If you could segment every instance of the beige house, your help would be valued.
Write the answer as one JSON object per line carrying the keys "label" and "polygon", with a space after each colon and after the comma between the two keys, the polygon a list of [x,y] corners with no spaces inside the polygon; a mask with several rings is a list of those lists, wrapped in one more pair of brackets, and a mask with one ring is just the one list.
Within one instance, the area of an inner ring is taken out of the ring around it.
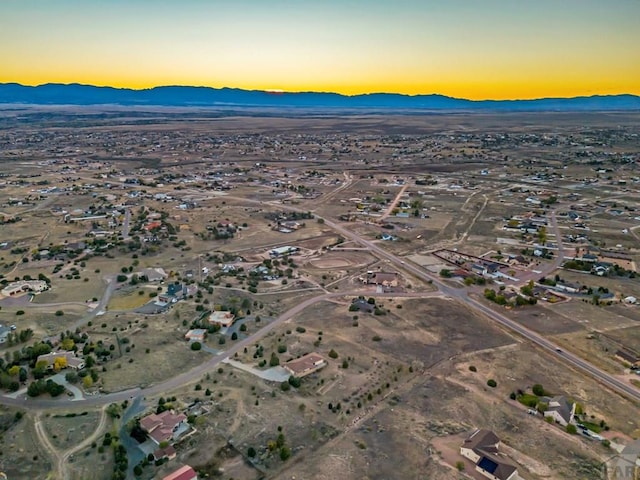
{"label": "beige house", "polygon": [[37,357],[36,364],[42,361],[47,361],[47,369],[53,369],[56,361],[56,359],[64,358],[66,363],[67,368],[68,367],[76,370],[80,370],[85,367],[85,362],[83,358],[76,357],[74,352],[70,351],[61,351],[57,352],[52,352],[47,354],[41,355]]}
{"label": "beige house", "polygon": [[315,372],[327,365],[326,360],[320,355],[316,353],[310,353],[296,359],[286,362],[283,366],[291,375],[300,378]]}
{"label": "beige house", "polygon": [[460,449],[460,454],[474,463],[477,471],[486,477],[492,480],[516,480],[519,478],[516,466],[503,453],[499,452],[500,439],[496,434],[489,430],[483,429],[478,429],[471,434],[464,442]]}
{"label": "beige house", "polygon": [[366,284],[380,285],[386,287],[397,287],[399,281],[398,277],[398,273],[392,272],[368,272],[365,281]]}
{"label": "beige house", "polygon": [[235,316],[231,312],[225,311],[213,311],[209,317],[209,323],[213,324],[217,324],[223,327],[227,328],[231,326],[235,320]]}

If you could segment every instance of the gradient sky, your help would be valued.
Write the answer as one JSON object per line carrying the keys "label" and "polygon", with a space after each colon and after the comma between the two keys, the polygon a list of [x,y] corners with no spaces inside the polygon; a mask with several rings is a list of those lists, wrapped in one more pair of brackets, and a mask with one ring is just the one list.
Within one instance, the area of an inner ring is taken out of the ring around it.
{"label": "gradient sky", "polygon": [[437,93],[466,98],[526,98],[627,93],[640,94],[640,0],[152,0],[0,0],[0,82],[16,82],[33,85],[50,82],[81,83],[138,88],[172,84],[266,89],[334,91],[349,94],[372,92]]}

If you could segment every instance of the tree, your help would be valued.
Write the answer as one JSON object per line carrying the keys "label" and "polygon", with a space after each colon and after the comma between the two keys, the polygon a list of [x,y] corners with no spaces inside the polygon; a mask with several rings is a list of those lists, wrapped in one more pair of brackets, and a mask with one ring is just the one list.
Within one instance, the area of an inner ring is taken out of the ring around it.
{"label": "tree", "polygon": [[290,458],[291,454],[291,452],[290,448],[285,445],[280,448],[280,457],[282,461],[285,461]]}
{"label": "tree", "polygon": [[247,451],[247,456],[251,458],[255,457],[257,452],[256,452],[255,448],[251,447],[249,447]]}
{"label": "tree", "polygon": [[455,465],[457,470],[459,471],[463,471],[465,467],[464,462],[462,461],[457,461]]}
{"label": "tree", "polygon": [[278,366],[280,363],[279,359],[275,352],[272,352],[269,364],[271,367]]}
{"label": "tree", "polygon": [[13,365],[15,366],[10,367],[7,371],[8,374],[13,377],[18,376],[20,373],[20,367],[17,365]]}
{"label": "tree", "polygon": [[87,376],[83,377],[83,384],[85,388],[89,388],[92,387],[93,383],[93,380],[91,376],[89,375],[85,375]]}
{"label": "tree", "polygon": [[196,341],[197,342],[192,342],[190,346],[191,350],[196,351],[197,351],[201,350],[202,346],[201,343]]}
{"label": "tree", "polygon": [[78,383],[79,379],[79,377],[77,373],[72,371],[65,374],[65,380],[70,383],[73,384],[74,384]]}
{"label": "tree", "polygon": [[540,384],[534,384],[532,388],[532,391],[534,395],[539,396],[543,396],[545,395],[545,391],[542,385]]}
{"label": "tree", "polygon": [[493,388],[497,387],[497,383],[494,379],[490,379],[487,381],[487,385],[492,388]]}
{"label": "tree", "polygon": [[59,371],[67,367],[67,358],[65,357],[58,357],[54,359],[54,371],[58,372]]}
{"label": "tree", "polygon": [[566,428],[566,432],[573,435],[577,433],[577,429],[575,425],[571,424],[567,424]]}
{"label": "tree", "polygon": [[334,349],[331,349],[328,355],[330,358],[334,359],[338,358],[339,355],[338,354]]}
{"label": "tree", "polygon": [[234,341],[238,339],[238,334],[235,332],[233,332],[231,336],[231,340]]}

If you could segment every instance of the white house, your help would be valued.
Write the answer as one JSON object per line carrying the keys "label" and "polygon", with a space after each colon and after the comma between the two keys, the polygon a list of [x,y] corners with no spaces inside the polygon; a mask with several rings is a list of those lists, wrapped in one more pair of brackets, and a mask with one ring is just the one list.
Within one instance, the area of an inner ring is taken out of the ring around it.
{"label": "white house", "polygon": [[548,408],[544,413],[544,418],[552,418],[557,423],[566,427],[569,423],[574,423],[574,419],[576,404],[570,402],[563,396],[557,396],[550,399],[548,403]]}

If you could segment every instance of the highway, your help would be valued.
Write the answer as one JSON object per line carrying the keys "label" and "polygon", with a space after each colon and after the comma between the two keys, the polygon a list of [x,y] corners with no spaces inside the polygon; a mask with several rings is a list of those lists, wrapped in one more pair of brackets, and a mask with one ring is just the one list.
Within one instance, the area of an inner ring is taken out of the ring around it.
{"label": "highway", "polygon": [[[428,273],[423,269],[400,259],[369,240],[363,239],[335,222],[324,219],[325,224],[350,239],[364,246],[378,256],[392,263],[398,268],[409,272],[418,278],[436,285],[442,293],[458,300],[476,311],[481,312],[504,327],[516,333],[531,342],[562,359],[562,361],[575,367],[623,395],[635,401],[640,401],[640,390],[591,364],[578,356],[563,350],[558,346],[545,338],[468,295],[466,290],[453,288],[445,284],[437,277]],[[555,215],[552,215],[552,226],[556,234],[556,238],[559,248],[557,257],[553,265],[557,268],[562,260],[562,250]]]}
{"label": "highway", "polygon": [[[411,262],[407,262],[388,252],[373,242],[363,238],[330,219],[323,218],[324,224],[343,236],[368,249],[371,253],[422,280],[433,284],[438,288],[438,292],[418,294],[378,294],[374,296],[401,297],[410,297],[447,296],[457,300],[476,312],[480,312],[503,327],[517,334],[541,348],[558,357],[565,363],[580,370],[621,394],[635,401],[640,401],[640,390],[599,369],[576,355],[565,351],[540,335],[530,330],[470,296],[465,289],[452,287],[446,284],[438,277]],[[195,381],[218,365],[226,358],[254,344],[274,329],[316,303],[337,297],[362,294],[360,292],[343,292],[339,293],[326,293],[303,301],[257,331],[252,335],[229,346],[223,354],[214,357],[192,369],[160,383],[146,387],[88,397],[82,400],[57,399],[29,399],[26,395],[15,399],[0,395],[0,403],[30,409],[41,409],[70,407],[79,408],[100,406],[133,398],[141,395],[150,396],[167,393]],[[559,248],[557,257],[545,271],[557,268],[562,260],[562,248],[555,215],[551,214],[551,221]],[[114,278],[109,278],[107,289],[99,305],[88,317],[94,317],[106,304],[116,284]],[[77,323],[84,323],[89,318],[84,318]]]}

